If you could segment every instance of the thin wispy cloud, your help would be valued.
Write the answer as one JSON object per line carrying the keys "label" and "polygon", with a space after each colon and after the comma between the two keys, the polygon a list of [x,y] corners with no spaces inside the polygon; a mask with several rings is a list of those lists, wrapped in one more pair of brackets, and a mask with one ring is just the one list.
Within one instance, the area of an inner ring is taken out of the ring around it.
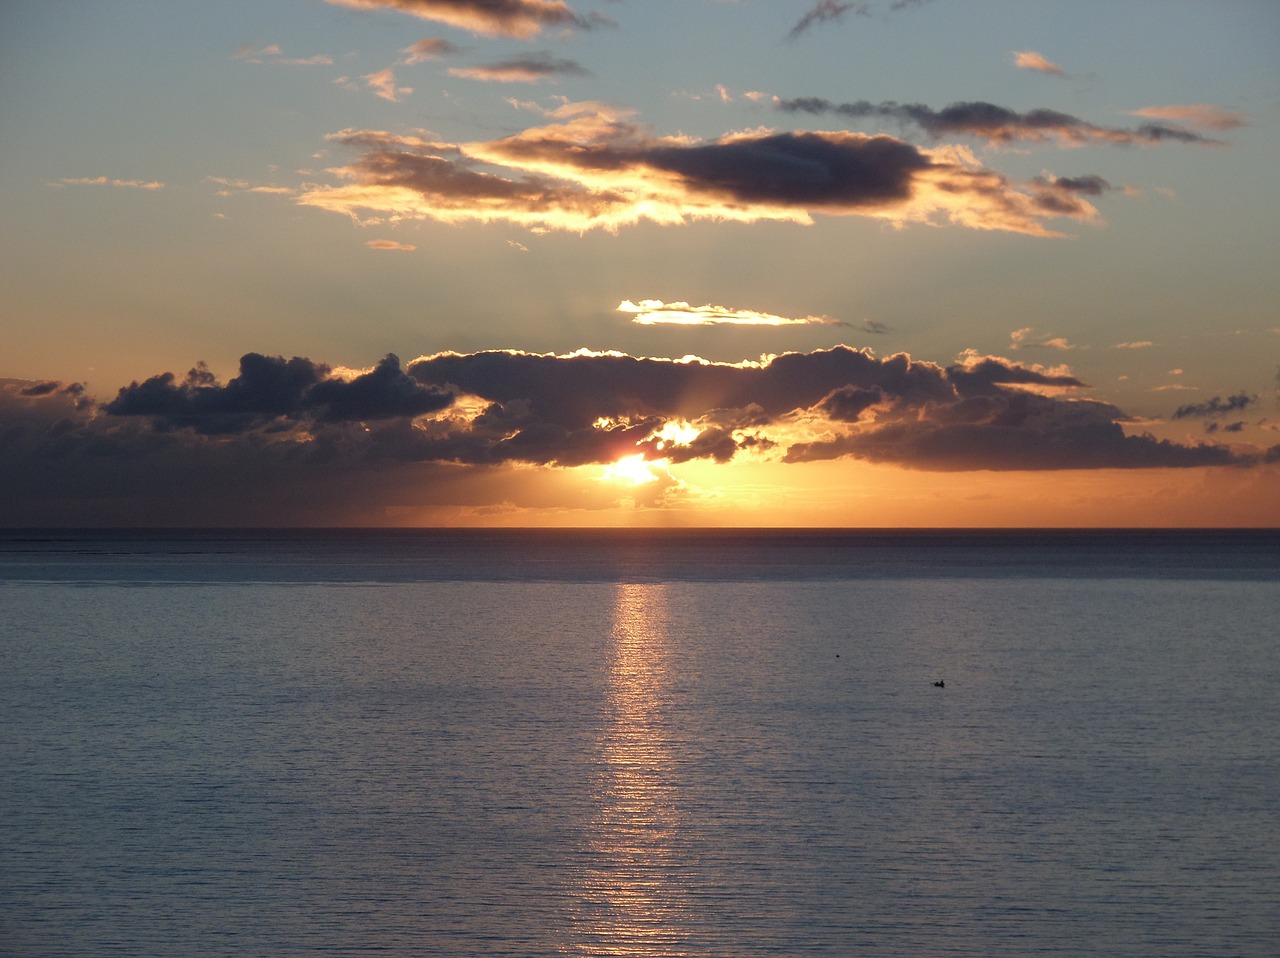
{"label": "thin wispy cloud", "polygon": [[1014,350],[1037,349],[1049,349],[1061,351],[1068,351],[1079,348],[1069,342],[1065,337],[1042,334],[1037,334],[1031,326],[1012,331],[1010,348]]}
{"label": "thin wispy cloud", "polygon": [[1134,128],[1113,128],[1090,123],[1072,115],[1049,109],[1036,109],[1022,113],[984,101],[958,102],[939,110],[920,104],[860,101],[838,103],[819,97],[801,97],[789,99],[774,99],[775,108],[784,112],[839,116],[843,118],[887,120],[915,125],[934,139],[950,136],[972,136],[996,144],[1054,141],[1065,146],[1104,144],[1123,146],[1142,145],[1147,146],[1173,142],[1220,146],[1224,142],[1179,126],[1149,122]]}
{"label": "thin wispy cloud", "polygon": [[1247,124],[1247,117],[1241,112],[1227,109],[1211,104],[1192,104],[1186,105],[1151,106],[1132,111],[1131,115],[1154,119],[1171,121],[1202,129],[1225,131],[1241,127]]}
{"label": "thin wispy cloud", "polygon": [[258,64],[266,63],[289,66],[305,66],[332,65],[334,61],[329,55],[318,55],[302,58],[285,57],[279,45],[274,44],[258,47],[252,44],[244,44],[231,54],[231,59]]}
{"label": "thin wispy cloud", "polygon": [[815,4],[802,16],[788,33],[788,39],[794,39],[817,24],[838,21],[851,11],[863,15],[868,13],[867,3],[849,2],[838,2],[838,0],[817,0]]}
{"label": "thin wispy cloud", "polygon": [[1014,182],[953,149],[926,150],[892,137],[848,132],[785,133],[761,130],[729,134],[711,141],[656,135],[624,114],[596,104],[567,104],[548,115],[554,121],[499,140],[452,144],[424,141],[413,147],[404,137],[376,131],[343,131],[333,139],[364,151],[356,161],[332,171],[346,183],[312,188],[298,199],[303,204],[348,215],[364,223],[428,218],[444,222],[503,221],[528,227],[579,232],[598,228],[613,230],[645,220],[669,226],[697,220],[752,222],[767,220],[807,224],[817,215],[873,217],[897,224],[929,223],[1048,236],[1059,234],[1045,224],[1056,219],[1096,220],[1098,211],[1085,198],[1097,185],[1066,180]]}
{"label": "thin wispy cloud", "polygon": [[453,76],[480,81],[510,83],[532,83],[552,78],[568,76],[574,77],[589,76],[590,72],[573,60],[553,58],[548,52],[539,52],[530,55],[515,57],[489,64],[450,68],[448,72]]}
{"label": "thin wispy cloud", "polygon": [[238,193],[247,193],[285,196],[294,195],[299,191],[292,187],[277,185],[255,184],[245,179],[209,176],[204,181],[220,187],[216,192],[217,196],[226,197],[232,196]]}
{"label": "thin wispy cloud", "polygon": [[631,322],[640,325],[663,325],[712,326],[716,325],[769,326],[846,325],[828,317],[820,316],[787,317],[760,311],[730,308],[716,305],[691,306],[688,302],[676,301],[668,303],[654,299],[642,299],[637,303],[624,299],[617,307],[618,312],[631,315]]}
{"label": "thin wispy cloud", "polygon": [[443,38],[423,38],[401,51],[405,56],[401,62],[407,65],[411,65],[434,60],[462,52],[463,48]]}
{"label": "thin wispy cloud", "polygon": [[400,12],[422,19],[441,23],[480,35],[528,39],[547,29],[588,29],[608,22],[605,17],[580,15],[563,0],[326,0],[329,4],[361,10],[384,10]]}
{"label": "thin wispy cloud", "polygon": [[365,245],[370,249],[382,251],[415,251],[417,247],[414,245],[386,239],[376,239],[367,241]]}
{"label": "thin wispy cloud", "polygon": [[1063,67],[1049,60],[1039,53],[1034,51],[1018,51],[1013,54],[1015,66],[1021,69],[1034,71],[1065,78],[1066,72]]}
{"label": "thin wispy cloud", "polygon": [[1155,343],[1150,340],[1139,340],[1135,341],[1123,342],[1115,344],[1113,348],[1122,349],[1142,349],[1154,347]]}
{"label": "thin wispy cloud", "polygon": [[163,181],[149,180],[110,178],[103,176],[83,177],[63,178],[55,181],[50,185],[59,186],[107,186],[117,188],[152,190],[164,189],[166,185]]}

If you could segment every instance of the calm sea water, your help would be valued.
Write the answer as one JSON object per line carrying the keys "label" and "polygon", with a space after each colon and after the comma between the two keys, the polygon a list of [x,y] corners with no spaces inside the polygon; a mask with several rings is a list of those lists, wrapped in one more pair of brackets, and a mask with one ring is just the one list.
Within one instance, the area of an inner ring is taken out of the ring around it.
{"label": "calm sea water", "polygon": [[1274,533],[1119,534],[437,533],[195,533],[0,535],[0,954],[8,956],[367,955],[418,956],[1026,956],[1275,956],[1280,949],[1280,537]]}

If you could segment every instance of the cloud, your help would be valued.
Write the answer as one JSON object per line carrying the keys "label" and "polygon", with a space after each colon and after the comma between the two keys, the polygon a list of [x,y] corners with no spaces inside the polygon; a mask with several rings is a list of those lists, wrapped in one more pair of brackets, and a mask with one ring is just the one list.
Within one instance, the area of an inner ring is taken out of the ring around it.
{"label": "cloud", "polygon": [[1150,348],[1155,345],[1153,341],[1146,340],[1123,342],[1115,344],[1113,348],[1122,349],[1141,349]]}
{"label": "cloud", "polygon": [[1014,63],[1018,68],[1036,71],[1052,75],[1066,77],[1066,72],[1062,67],[1047,59],[1038,52],[1030,51],[1014,52]]}
{"label": "cloud", "polygon": [[1246,115],[1211,104],[1184,105],[1153,106],[1131,111],[1131,115],[1154,119],[1173,121],[1202,129],[1224,131],[1244,126],[1247,122]]}
{"label": "cloud", "polygon": [[222,177],[208,176],[204,181],[223,187],[215,192],[217,196],[228,197],[238,192],[272,195],[296,195],[298,191],[292,187],[269,185],[256,185],[247,180]]}
{"label": "cloud", "polygon": [[794,39],[815,24],[841,20],[844,15],[852,10],[861,15],[867,15],[869,6],[865,3],[841,2],[834,0],[817,0],[813,7],[806,12],[788,33],[788,39]]}
{"label": "cloud", "polygon": [[891,329],[884,323],[868,319],[864,319],[862,325],[863,331],[871,334],[880,335],[887,334]]}
{"label": "cloud", "polygon": [[56,380],[46,380],[27,383],[8,381],[4,384],[11,393],[20,397],[36,399],[58,395],[73,396],[79,396],[85,392],[85,385],[77,382],[67,383]]}
{"label": "cloud", "polygon": [[297,202],[348,215],[365,224],[429,218],[450,223],[504,221],[532,228],[575,231],[617,228],[646,220],[671,226],[695,220],[812,222],[815,215],[861,215],[896,223],[950,224],[1044,236],[1058,235],[1045,222],[1059,218],[1094,221],[1098,211],[1081,196],[1095,190],[1095,180],[1011,182],[958,148],[923,149],[893,137],[840,131],[791,133],[760,130],[729,134],[710,142],[682,136],[656,136],[627,115],[596,104],[567,104],[550,113],[551,122],[496,141],[453,144],[374,131],[345,130],[331,138],[364,151],[354,163],[330,171],[346,183],[309,189]]}
{"label": "cloud", "polygon": [[222,386],[203,364],[195,366],[180,382],[169,372],[121,388],[116,397],[102,407],[107,414],[119,417],[145,417],[159,430],[191,429],[205,435],[243,433],[287,421],[333,422],[374,420],[420,415],[446,408],[453,402],[451,393],[422,386],[402,372],[397,356],[388,355],[373,369],[346,380],[334,375],[329,367],[297,356],[289,360],[250,353],[241,358],[239,375]]}
{"label": "cloud", "polygon": [[61,186],[81,186],[88,185],[149,190],[157,190],[166,188],[165,182],[132,179],[128,180],[124,179],[109,178],[105,176],[98,177],[68,178],[63,178],[50,185]]}
{"label": "cloud", "polygon": [[288,58],[283,56],[281,48],[275,43],[258,48],[251,44],[244,44],[231,54],[231,59],[258,64],[267,63],[290,66],[332,65],[334,61],[329,55],[316,55],[305,58]]}
{"label": "cloud", "polygon": [[393,240],[381,239],[367,240],[365,245],[370,249],[388,251],[415,251],[417,246],[399,242]]}
{"label": "cloud", "polygon": [[775,100],[775,107],[784,112],[839,116],[844,118],[889,120],[917,126],[935,140],[950,136],[973,136],[994,144],[1056,141],[1065,147],[1098,144],[1150,146],[1170,142],[1221,146],[1223,142],[1181,127],[1167,124],[1148,123],[1132,129],[1102,127],[1058,111],[1041,108],[1022,113],[985,101],[957,102],[937,111],[923,104],[902,104],[892,101],[877,103],[862,101],[836,103],[817,96]]}
{"label": "cloud", "polygon": [[392,102],[398,102],[401,97],[409,95],[414,91],[411,87],[397,87],[392,68],[387,68],[377,72],[363,76],[367,86],[374,91],[377,96]]}
{"label": "cloud", "polygon": [[517,82],[531,83],[558,76],[589,76],[590,72],[574,61],[552,57],[544,51],[524,56],[514,57],[490,64],[467,67],[449,68],[449,74],[458,77],[482,81],[512,83]]}
{"label": "cloud", "polygon": [[1216,395],[1206,402],[1184,405],[1178,408],[1173,415],[1174,419],[1213,417],[1221,416],[1233,412],[1241,411],[1257,401],[1257,397],[1242,392],[1224,399]]}
{"label": "cloud", "polygon": [[463,48],[447,40],[440,38],[423,38],[401,51],[405,56],[403,63],[407,65],[411,65],[440,58],[461,52]]}
{"label": "cloud", "polygon": [[643,299],[638,304],[628,300],[622,301],[617,308],[618,312],[631,314],[633,323],[641,325],[657,325],[662,324],[698,326],[721,325],[789,326],[798,325],[846,325],[824,316],[787,317],[751,310],[736,309],[712,305],[693,307],[689,303],[680,301],[668,303],[653,299]]}
{"label": "cloud", "polygon": [[[848,458],[928,470],[1060,470],[1245,465],[1280,459],[1280,447],[1240,454],[1218,443],[1186,445],[1125,432],[1128,417],[1113,405],[1078,397],[1085,384],[1069,373],[971,353],[946,366],[897,354],[880,360],[868,351],[842,346],[739,363],[655,359],[583,350],[565,355],[499,351],[433,354],[402,365],[393,354],[364,371],[336,369],[316,360],[245,354],[237,375],[225,383],[200,364],[182,378],[166,372],[124,387],[105,404],[88,398],[79,384],[0,380],[0,514],[10,523],[183,521],[201,524],[260,524],[383,521],[388,503],[501,501],[512,496],[511,484],[497,485],[504,465],[551,467],[600,466],[640,454],[658,469],[694,459],[723,464],[744,456],[777,464]],[[536,485],[544,473],[524,468],[520,487]]]}
{"label": "cloud", "polygon": [[538,34],[545,28],[567,28],[588,29],[609,21],[597,16],[581,16],[562,0],[326,0],[329,4],[361,10],[393,10],[423,19],[442,23],[480,35],[527,39]]}
{"label": "cloud", "polygon": [[1036,336],[1032,327],[1025,327],[1011,332],[1011,349],[1017,350],[1028,349],[1051,349],[1063,351],[1069,351],[1077,348],[1064,337],[1055,337],[1042,335]]}

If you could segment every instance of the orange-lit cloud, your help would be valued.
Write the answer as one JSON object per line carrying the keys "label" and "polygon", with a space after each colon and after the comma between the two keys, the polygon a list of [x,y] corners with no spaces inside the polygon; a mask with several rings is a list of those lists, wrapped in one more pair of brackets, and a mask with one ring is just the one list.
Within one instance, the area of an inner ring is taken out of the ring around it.
{"label": "orange-lit cloud", "polygon": [[59,186],[70,186],[91,185],[150,190],[157,190],[165,188],[166,184],[161,181],[151,181],[132,179],[109,178],[105,176],[88,178],[63,178],[50,185]]}
{"label": "orange-lit cloud", "polygon": [[1153,106],[1131,111],[1131,115],[1154,119],[1173,121],[1198,128],[1224,131],[1244,126],[1247,121],[1243,113],[1227,109],[1211,104]]}
{"label": "orange-lit cloud", "polygon": [[546,51],[523,56],[515,57],[485,65],[449,68],[449,75],[481,81],[512,83],[519,82],[530,83],[561,76],[588,76],[589,72],[572,60],[552,58]]}
{"label": "orange-lit cloud", "polygon": [[363,10],[393,10],[423,19],[442,23],[480,35],[513,37],[527,39],[547,28],[589,28],[603,19],[580,16],[563,0],[327,0],[329,4]]}
{"label": "orange-lit cloud", "polygon": [[1014,63],[1018,68],[1036,71],[1057,76],[1066,76],[1065,70],[1059,65],[1049,60],[1039,53],[1032,51],[1020,51],[1014,53]]}
{"label": "orange-lit cloud", "polygon": [[808,224],[818,214],[868,216],[901,225],[912,223],[949,224],[1042,236],[1059,235],[1046,224],[1054,219],[1096,220],[1098,211],[1084,198],[1101,190],[1099,178],[1047,179],[1018,183],[982,166],[970,152],[960,147],[920,148],[895,138],[842,131],[789,133],[760,130],[729,134],[712,141],[653,134],[623,113],[595,104],[567,104],[549,114],[553,122],[498,140],[456,144],[370,131],[343,131],[332,138],[365,151],[355,162],[331,171],[346,183],[309,189],[298,202],[340,213],[368,223],[429,218],[449,223],[498,221],[551,230],[613,230],[645,220],[669,226],[700,220],[750,222],[769,220]]}
{"label": "orange-lit cloud", "polygon": [[1049,349],[1067,351],[1078,348],[1063,337],[1036,335],[1033,327],[1025,327],[1011,332],[1011,349],[1017,350],[1030,349]]}
{"label": "orange-lit cloud", "polygon": [[461,52],[462,48],[442,38],[423,38],[401,51],[405,56],[403,63],[407,65],[411,65],[441,58],[445,56]]}
{"label": "orange-lit cloud", "polygon": [[383,251],[413,251],[417,249],[415,245],[403,243],[396,241],[384,239],[368,240],[365,245],[371,249]]}
{"label": "orange-lit cloud", "polygon": [[231,59],[258,64],[267,63],[290,66],[332,65],[334,61],[329,55],[317,55],[305,58],[289,58],[284,56],[279,45],[271,44],[258,48],[251,44],[244,44],[231,54]]}
{"label": "orange-lit cloud", "polygon": [[217,192],[217,196],[231,196],[238,192],[242,192],[273,195],[295,195],[298,191],[291,187],[257,184],[252,184],[249,180],[210,176],[205,178],[205,182],[212,183],[221,187]]}
{"label": "orange-lit cloud", "polygon": [[363,76],[367,86],[374,91],[375,95],[392,102],[397,102],[402,97],[413,93],[413,88],[405,86],[397,86],[392,68],[387,68],[380,71]]}
{"label": "orange-lit cloud", "polygon": [[833,115],[848,119],[886,120],[917,126],[932,138],[972,136],[997,144],[1052,141],[1064,146],[1103,144],[1122,146],[1182,143],[1221,146],[1223,142],[1177,125],[1165,123],[1147,123],[1132,129],[1099,126],[1060,111],[1038,108],[1022,113],[986,101],[956,102],[937,111],[923,104],[860,101],[837,103],[820,97],[772,98],[774,108],[784,112],[817,115]]}
{"label": "orange-lit cloud", "polygon": [[688,303],[679,301],[667,303],[654,299],[644,299],[636,303],[625,299],[618,306],[616,311],[632,315],[632,322],[641,325],[747,325],[770,326],[815,325],[846,325],[824,316],[785,317],[753,310],[735,309],[714,305],[692,306]]}
{"label": "orange-lit cloud", "polygon": [[1121,349],[1141,349],[1150,348],[1155,345],[1153,341],[1147,340],[1124,342],[1115,344],[1114,348]]}

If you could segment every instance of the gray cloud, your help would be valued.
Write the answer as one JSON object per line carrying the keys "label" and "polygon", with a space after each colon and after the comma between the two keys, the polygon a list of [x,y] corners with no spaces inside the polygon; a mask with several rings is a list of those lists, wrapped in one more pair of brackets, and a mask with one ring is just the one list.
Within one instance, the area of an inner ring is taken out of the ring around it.
{"label": "gray cloud", "polygon": [[834,115],[850,119],[890,120],[898,123],[915,125],[934,140],[949,136],[972,136],[996,143],[1054,140],[1073,145],[1096,143],[1123,145],[1152,145],[1168,142],[1222,145],[1221,141],[1179,126],[1157,123],[1145,123],[1131,129],[1102,127],[1055,110],[1037,109],[1021,113],[988,102],[978,101],[954,103],[938,111],[923,104],[903,104],[892,101],[874,103],[864,100],[839,104],[817,96],[776,100],[776,108],[784,112],[817,115]]}
{"label": "gray cloud", "polygon": [[1221,416],[1232,412],[1241,411],[1257,401],[1257,397],[1241,392],[1224,400],[1218,396],[1214,396],[1208,401],[1180,406],[1173,414],[1173,418],[1177,419]]}
{"label": "gray cloud", "polygon": [[322,422],[363,421],[420,415],[447,407],[453,400],[449,393],[428,389],[404,375],[396,356],[388,355],[371,371],[348,380],[331,376],[329,367],[297,356],[289,360],[249,353],[240,360],[240,374],[222,386],[202,364],[194,367],[181,382],[170,372],[124,387],[102,409],[112,416],[146,417],[161,430],[189,428],[206,435],[244,432],[280,419],[299,421],[313,419]]}
{"label": "gray cloud", "polygon": [[851,11],[864,16],[868,14],[868,3],[838,2],[838,0],[817,0],[813,7],[804,14],[788,33],[788,39],[794,39],[816,24],[826,22],[838,21],[846,14]]}
{"label": "gray cloud", "polygon": [[590,72],[573,60],[553,58],[546,50],[534,53],[506,59],[492,63],[466,67],[456,67],[449,70],[450,75],[476,80],[496,82],[537,82],[544,79],[566,76],[589,76]]}

